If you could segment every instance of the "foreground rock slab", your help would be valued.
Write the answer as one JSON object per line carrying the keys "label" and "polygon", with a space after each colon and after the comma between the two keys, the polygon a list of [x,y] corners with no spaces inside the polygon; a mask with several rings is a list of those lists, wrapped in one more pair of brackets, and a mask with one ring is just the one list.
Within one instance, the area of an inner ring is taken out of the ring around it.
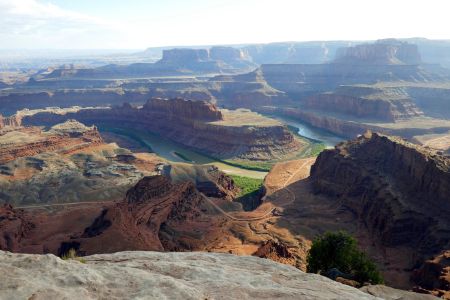
{"label": "foreground rock slab", "polygon": [[53,255],[40,255],[18,254],[0,251],[0,299],[158,299],[348,299],[379,299],[354,288],[340,284],[318,275],[305,273],[293,267],[276,263],[266,259],[225,254],[199,252],[181,253],[141,252],[122,252],[84,257],[83,263],[75,260],[63,260]]}

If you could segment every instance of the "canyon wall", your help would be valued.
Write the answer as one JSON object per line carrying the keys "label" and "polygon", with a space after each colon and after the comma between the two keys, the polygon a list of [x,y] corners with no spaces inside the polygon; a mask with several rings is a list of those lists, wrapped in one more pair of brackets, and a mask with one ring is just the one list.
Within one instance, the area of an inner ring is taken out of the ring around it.
{"label": "canyon wall", "polygon": [[427,87],[426,86],[408,87],[406,89],[409,95],[413,100],[416,106],[417,106],[428,115],[433,117],[446,119],[450,119],[450,87],[435,85],[437,86],[433,86]]}
{"label": "canyon wall", "polygon": [[425,65],[372,65],[368,67],[362,64],[352,64],[331,63],[327,64],[262,64],[260,68],[265,79],[271,86],[279,90],[287,93],[292,97],[306,96],[320,92],[325,92],[333,90],[341,85],[362,84],[370,84],[382,81],[399,81],[422,82],[446,80],[450,77],[450,72],[446,69]]}
{"label": "canyon wall", "polygon": [[[142,178],[133,188],[129,189],[124,199],[118,202],[94,203],[89,206],[59,211],[53,215],[40,211],[30,213],[7,205],[0,207],[0,249],[14,252],[37,253],[51,253],[62,256],[72,247],[80,255],[85,255],[99,253],[108,253],[129,250],[164,250],[159,234],[161,225],[181,226],[188,230],[189,223],[199,217],[204,199],[191,182],[185,182],[178,184],[172,184],[169,179],[159,175]],[[54,224],[60,224],[56,229]]]}
{"label": "canyon wall", "polygon": [[334,91],[315,95],[307,98],[303,103],[305,108],[331,112],[335,112],[344,114],[354,118],[362,118],[372,120],[391,122],[395,122],[396,120],[407,119],[418,116],[422,116],[423,112],[417,107],[404,88],[376,88],[368,86],[359,86],[341,86]]}
{"label": "canyon wall", "polygon": [[16,116],[5,117],[0,114],[0,129],[4,128],[5,127],[16,127],[20,126],[21,122],[20,118],[19,118]]}
{"label": "canyon wall", "polygon": [[260,70],[256,70],[256,71],[249,73],[234,75],[221,75],[214,77],[209,80],[210,87],[210,91],[222,106],[236,108],[256,108],[267,105],[281,105],[290,100],[285,93],[275,89],[266,82]]}
{"label": "canyon wall", "polygon": [[379,132],[385,134],[401,136],[410,139],[417,135],[432,134],[442,134],[447,132],[450,128],[448,125],[427,127],[398,127],[400,128],[378,126],[373,123],[364,123],[352,120],[347,120],[340,118],[323,114],[319,114],[315,112],[297,108],[285,107],[287,108],[265,107],[260,107],[257,111],[264,113],[278,114],[296,119],[318,128],[325,130],[342,137],[352,139],[368,130]]}
{"label": "canyon wall", "polygon": [[189,84],[177,83],[159,83],[149,84],[150,88],[142,90],[133,90],[133,83],[123,84],[129,86],[131,90],[115,89],[77,89],[73,90],[67,89],[51,92],[13,93],[0,96],[0,111],[12,114],[19,110],[26,109],[36,109],[48,107],[93,106],[91,105],[99,106],[120,105],[125,102],[132,103],[143,104],[150,98],[154,97],[173,98],[180,97],[188,100],[205,101],[212,102],[213,98],[208,89]]}
{"label": "canyon wall", "polygon": [[[184,145],[221,158],[231,158],[236,157],[248,159],[267,160],[274,159],[300,149],[301,145],[288,130],[285,126],[279,123],[266,125],[240,125],[233,121],[228,121],[225,117],[222,121],[222,114],[214,105],[204,102],[187,101],[180,99],[165,100],[159,99],[151,99],[141,108],[135,108],[129,105],[120,107],[100,109],[81,109],[77,111],[60,114],[47,111],[27,115],[22,118],[22,125],[31,125],[56,124],[68,119],[75,119],[89,125],[101,123],[120,124],[120,125],[141,130],[148,130],[166,137]],[[231,116],[240,114],[235,111],[231,111]],[[262,116],[257,117],[264,120]]]}
{"label": "canyon wall", "polygon": [[369,231],[375,244],[381,244],[384,248],[410,249],[411,255],[405,269],[411,270],[422,264],[425,260],[450,248],[450,225],[448,217],[450,213],[450,159],[439,155],[434,152],[399,139],[368,132],[355,140],[339,144],[334,149],[322,151],[311,170],[311,179],[314,191],[331,197],[338,204],[354,213],[357,221]]}
{"label": "canyon wall", "polygon": [[[0,133],[0,138],[2,138],[0,145],[0,165],[21,157],[32,156],[45,152],[58,151],[64,153],[68,153],[88,147],[102,144],[103,141],[96,127],[87,127],[75,121],[68,120],[67,122],[55,126],[48,132],[44,133],[38,128],[24,128],[17,131]],[[31,136],[26,133],[32,133],[33,139],[22,141],[16,140],[14,136],[18,135],[22,130],[27,136]]]}

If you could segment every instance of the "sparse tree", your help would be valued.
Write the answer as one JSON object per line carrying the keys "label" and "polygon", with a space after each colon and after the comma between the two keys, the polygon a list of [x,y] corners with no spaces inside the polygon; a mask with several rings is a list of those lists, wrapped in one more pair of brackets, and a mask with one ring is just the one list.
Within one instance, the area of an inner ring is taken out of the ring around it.
{"label": "sparse tree", "polygon": [[340,231],[338,232],[328,232],[314,240],[307,257],[307,272],[314,273],[319,273],[323,275],[329,274],[331,270],[337,271],[344,277],[358,281],[361,284],[368,282],[374,284],[378,284],[383,282],[382,277],[375,264],[367,257],[365,253],[359,250],[355,239],[347,233]]}

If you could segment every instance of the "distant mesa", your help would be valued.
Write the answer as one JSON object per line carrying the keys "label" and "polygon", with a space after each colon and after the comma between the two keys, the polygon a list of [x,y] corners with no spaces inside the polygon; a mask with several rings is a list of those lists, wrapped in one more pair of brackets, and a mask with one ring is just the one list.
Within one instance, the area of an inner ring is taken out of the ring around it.
{"label": "distant mesa", "polygon": [[383,88],[368,86],[354,85],[356,86],[340,86],[333,92],[322,93],[307,98],[304,102],[305,108],[331,112],[336,112],[356,118],[365,118],[371,120],[392,122],[413,117],[424,116],[423,112],[416,105],[411,97],[404,88],[399,87]]}
{"label": "distant mesa", "polygon": [[231,47],[219,46],[214,46],[216,47],[211,47],[209,51],[210,57],[211,59],[225,62],[227,63],[235,61],[244,60],[249,60],[249,56],[245,54],[243,50]]}
{"label": "distant mesa", "polygon": [[193,49],[183,48],[163,50],[163,54],[162,59],[155,64],[161,66],[171,66],[177,68],[183,68],[200,71],[200,70],[213,72],[213,71],[217,72],[234,73],[234,70],[249,70],[256,67],[249,59],[242,50],[231,47],[218,46],[208,49]]}
{"label": "distant mesa", "polygon": [[155,63],[136,63],[125,65],[111,64],[95,68],[88,68],[80,66],[70,65],[64,65],[60,67],[41,71],[35,74],[34,79],[57,78],[89,78],[93,79],[98,78],[123,78],[140,76],[144,77],[165,76],[170,76],[188,74],[211,73],[230,73],[243,72],[252,70],[257,67],[241,50],[230,47],[213,47],[209,49],[178,48],[163,50],[163,54],[161,59]]}
{"label": "distant mesa", "polygon": [[181,65],[185,63],[200,62],[204,62],[210,60],[208,51],[205,49],[189,49],[181,48],[178,49],[163,50],[163,54],[162,58],[158,63],[168,63],[179,64]]}
{"label": "distant mesa", "polygon": [[410,65],[416,65],[422,63],[420,54],[417,45],[392,39],[385,39],[383,40],[379,40],[374,43],[362,44],[346,48],[342,48],[337,51],[336,58],[333,63],[355,64],[386,65],[395,65],[399,64]]}

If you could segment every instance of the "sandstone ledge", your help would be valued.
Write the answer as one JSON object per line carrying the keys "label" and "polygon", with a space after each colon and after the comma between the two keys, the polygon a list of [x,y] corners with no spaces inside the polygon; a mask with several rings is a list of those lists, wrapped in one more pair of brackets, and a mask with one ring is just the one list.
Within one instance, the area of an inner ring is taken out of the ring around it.
{"label": "sandstone ledge", "polygon": [[379,299],[351,287],[340,284],[318,275],[305,273],[293,267],[276,263],[266,259],[225,254],[194,252],[186,253],[136,252],[120,252],[113,254],[96,255],[85,257],[86,263],[71,260],[64,261],[52,255],[38,255],[16,254],[0,251],[0,294],[2,299],[174,299],[349,299]]}

